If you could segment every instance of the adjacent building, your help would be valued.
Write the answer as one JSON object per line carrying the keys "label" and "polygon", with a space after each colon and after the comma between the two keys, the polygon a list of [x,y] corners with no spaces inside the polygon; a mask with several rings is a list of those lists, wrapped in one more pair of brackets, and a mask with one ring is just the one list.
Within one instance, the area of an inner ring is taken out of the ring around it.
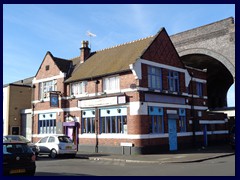
{"label": "adjacent building", "polygon": [[[31,139],[32,133],[32,129],[31,125],[32,119],[26,121],[26,119],[22,118],[22,110],[27,109],[31,109],[32,91],[32,81],[33,77],[31,77],[23,80],[4,85],[3,88],[3,135],[13,134],[18,135],[22,135],[26,136],[30,141]],[[26,113],[24,113],[23,116],[26,116]],[[31,114],[31,110],[30,112],[27,114]]]}
{"label": "adjacent building", "polygon": [[79,151],[100,152],[122,154],[138,154],[177,150],[195,145],[204,146],[214,143],[226,141],[228,133],[226,116],[222,113],[207,113],[208,103],[206,83],[206,71],[185,66],[181,60],[165,29],[163,27],[156,35],[94,52],[88,47],[88,41],[83,41],[80,50],[80,56],[69,60],[58,58],[47,52],[32,82],[33,91],[32,100],[32,137],[34,142],[48,134],[66,134],[71,137],[78,146]]}

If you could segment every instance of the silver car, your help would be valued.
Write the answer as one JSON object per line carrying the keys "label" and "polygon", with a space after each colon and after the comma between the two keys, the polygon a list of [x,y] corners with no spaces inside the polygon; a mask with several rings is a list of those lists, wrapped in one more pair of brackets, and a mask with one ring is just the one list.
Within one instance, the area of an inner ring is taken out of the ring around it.
{"label": "silver car", "polygon": [[65,135],[50,135],[40,139],[37,143],[35,143],[39,148],[40,149],[39,154],[48,154],[51,158],[55,158],[59,155],[70,155],[74,158],[77,152],[77,147],[69,137]]}

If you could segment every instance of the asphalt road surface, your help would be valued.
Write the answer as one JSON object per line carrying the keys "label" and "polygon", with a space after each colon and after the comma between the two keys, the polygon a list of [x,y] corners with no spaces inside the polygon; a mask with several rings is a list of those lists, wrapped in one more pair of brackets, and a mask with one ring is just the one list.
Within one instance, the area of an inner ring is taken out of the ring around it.
{"label": "asphalt road surface", "polygon": [[153,163],[155,164],[141,163],[132,163],[97,160],[80,159],[76,158],[72,159],[67,158],[51,159],[47,157],[40,157],[36,162],[37,167],[35,176],[235,176],[235,155],[224,157],[201,162],[191,163],[175,163],[161,164]]}

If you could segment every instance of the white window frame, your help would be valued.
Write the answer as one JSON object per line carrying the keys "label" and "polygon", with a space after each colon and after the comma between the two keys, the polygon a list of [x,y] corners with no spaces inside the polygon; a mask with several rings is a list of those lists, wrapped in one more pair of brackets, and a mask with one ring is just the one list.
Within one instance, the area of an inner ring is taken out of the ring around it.
{"label": "white window frame", "polygon": [[55,80],[53,80],[41,82],[39,84],[40,89],[39,87],[40,93],[39,91],[40,95],[40,99],[45,99],[49,98],[49,92],[53,91],[57,91],[57,80],[53,79]]}
{"label": "white window frame", "polygon": [[119,92],[120,90],[120,80],[119,76],[109,76],[111,77],[107,77],[103,78],[103,91],[106,92]]}
{"label": "white window frame", "polygon": [[84,94],[85,94],[85,84],[87,83],[83,82],[73,82],[75,83],[71,83],[70,86],[70,95],[77,96]]}

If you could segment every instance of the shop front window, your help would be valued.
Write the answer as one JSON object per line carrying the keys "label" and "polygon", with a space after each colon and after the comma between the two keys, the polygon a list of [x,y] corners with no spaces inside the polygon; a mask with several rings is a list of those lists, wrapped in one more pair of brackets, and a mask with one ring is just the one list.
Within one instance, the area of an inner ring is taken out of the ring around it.
{"label": "shop front window", "polygon": [[120,134],[126,133],[128,132],[124,132],[128,130],[126,130],[127,120],[127,109],[125,108],[116,108],[111,109],[101,109],[100,122],[100,127],[101,133],[122,133]]}
{"label": "shop front window", "polygon": [[87,111],[83,111],[82,114],[82,124],[81,129],[82,133],[95,133],[95,110],[85,110]]}
{"label": "shop front window", "polygon": [[163,108],[159,107],[155,107],[151,106],[149,108],[150,124],[150,133],[156,134],[157,133],[164,133],[164,125],[163,112]]}
{"label": "shop front window", "polygon": [[56,113],[46,113],[42,114],[39,114],[38,127],[38,133],[41,134],[55,134],[56,132]]}
{"label": "shop front window", "polygon": [[180,132],[186,132],[186,113],[185,109],[179,109],[179,124]]}

